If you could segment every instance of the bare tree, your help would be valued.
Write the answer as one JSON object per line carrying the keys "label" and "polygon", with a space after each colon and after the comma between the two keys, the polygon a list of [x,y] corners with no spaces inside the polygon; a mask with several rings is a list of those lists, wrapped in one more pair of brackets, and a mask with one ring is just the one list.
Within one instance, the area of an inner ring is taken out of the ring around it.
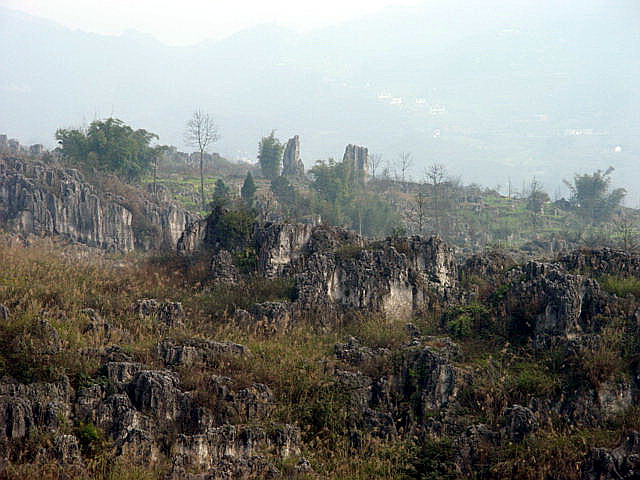
{"label": "bare tree", "polygon": [[200,181],[200,191],[202,210],[205,210],[204,179],[203,169],[204,163],[204,157],[208,147],[219,139],[217,127],[209,115],[209,114],[198,109],[196,109],[188,123],[185,135],[187,142],[198,149],[199,153]]}
{"label": "bare tree", "polygon": [[623,213],[619,218],[616,224],[616,232],[619,238],[619,245],[625,252],[633,253],[637,251],[639,245],[640,233],[634,220],[629,214]]}
{"label": "bare tree", "polygon": [[382,155],[380,154],[371,154],[370,158],[369,159],[369,165],[372,176],[375,180],[376,176],[376,172],[381,168],[383,164]]}
{"label": "bare tree", "polygon": [[440,211],[442,207],[442,186],[445,180],[447,174],[446,167],[442,164],[438,164],[434,163],[425,169],[425,177],[432,187],[433,203],[433,215],[436,231],[436,233],[440,233]]}
{"label": "bare tree", "polygon": [[406,173],[410,168],[413,162],[411,153],[407,152],[402,152],[399,157],[399,166],[401,174],[401,180],[404,187],[406,180]]}
{"label": "bare tree", "polygon": [[416,219],[418,226],[418,234],[423,235],[426,213],[426,204],[427,196],[424,190],[424,186],[421,184],[415,198],[415,207]]}

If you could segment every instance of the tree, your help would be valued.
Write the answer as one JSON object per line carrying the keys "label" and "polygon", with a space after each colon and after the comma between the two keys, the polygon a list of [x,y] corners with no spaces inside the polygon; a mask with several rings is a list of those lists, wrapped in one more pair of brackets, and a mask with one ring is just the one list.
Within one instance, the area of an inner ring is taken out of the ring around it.
{"label": "tree", "polygon": [[570,201],[580,215],[584,218],[594,223],[600,222],[608,219],[619,206],[626,194],[626,190],[623,188],[616,189],[610,192],[611,174],[615,169],[610,166],[606,171],[598,170],[592,174],[576,174],[572,183],[564,180],[565,185],[568,187],[571,193]]}
{"label": "tree", "polygon": [[214,200],[218,203],[222,201],[227,199],[230,193],[230,189],[224,182],[222,179],[217,179],[215,184],[213,196],[214,196]]}
{"label": "tree", "polygon": [[159,146],[155,148],[155,153],[153,157],[153,191],[154,195],[157,201],[157,174],[160,160],[165,154],[169,150],[169,146]]}
{"label": "tree", "polygon": [[287,178],[283,176],[277,176],[271,182],[271,189],[282,208],[288,212],[294,211],[296,200],[296,191]]}
{"label": "tree", "polygon": [[405,185],[406,179],[406,173],[410,168],[413,162],[411,153],[407,152],[401,152],[399,159],[399,166],[401,173],[401,180],[404,186]]}
{"label": "tree", "polygon": [[241,197],[249,207],[252,205],[255,197],[256,189],[255,183],[251,172],[247,172],[244,182],[241,188]]}
{"label": "tree", "polygon": [[204,156],[208,147],[219,139],[217,127],[209,115],[209,114],[197,109],[194,112],[190,120],[188,121],[185,136],[188,143],[192,146],[198,148],[199,156],[200,184],[200,193],[202,210],[205,210],[204,179]]}
{"label": "tree", "polygon": [[426,204],[427,196],[424,191],[424,186],[420,184],[419,190],[415,198],[415,216],[418,226],[418,234],[422,235],[424,228],[426,213]]}
{"label": "tree", "polygon": [[440,219],[440,212],[444,206],[443,190],[442,186],[446,177],[446,167],[441,164],[431,164],[425,172],[426,180],[432,185],[433,215],[436,232],[440,233],[441,224]]}
{"label": "tree", "polygon": [[383,163],[382,155],[380,154],[371,154],[369,161],[369,165],[372,177],[375,179],[376,177],[376,172],[382,167]]}
{"label": "tree", "polygon": [[134,130],[121,120],[114,118],[93,121],[87,129],[57,129],[56,138],[59,144],[58,150],[66,160],[84,170],[106,172],[115,174],[129,181],[137,180],[151,169],[153,161],[160,153],[162,147],[151,146],[151,142],[159,137],[155,134],[142,129]]}
{"label": "tree", "polygon": [[258,158],[261,169],[264,176],[269,179],[274,179],[280,175],[283,151],[284,151],[284,145],[275,136],[275,130],[270,133],[270,135],[262,138],[259,144],[259,149]]}
{"label": "tree", "polygon": [[529,186],[526,201],[526,207],[531,213],[531,219],[534,227],[538,225],[539,217],[544,212],[544,204],[550,200],[549,195],[543,190],[543,186],[540,182],[533,178]]}
{"label": "tree", "polygon": [[528,188],[526,208],[531,211],[537,214],[542,213],[544,204],[550,200],[549,195],[543,190],[543,186],[537,179],[533,178]]}

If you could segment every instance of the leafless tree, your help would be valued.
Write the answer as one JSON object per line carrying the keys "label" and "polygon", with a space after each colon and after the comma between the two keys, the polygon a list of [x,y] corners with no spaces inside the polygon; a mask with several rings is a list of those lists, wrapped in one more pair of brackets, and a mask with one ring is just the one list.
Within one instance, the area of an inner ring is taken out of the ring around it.
{"label": "leafless tree", "polygon": [[418,234],[422,235],[424,228],[425,220],[426,216],[427,196],[424,190],[424,186],[420,185],[419,191],[416,195],[415,200],[415,206],[416,218],[418,225]]}
{"label": "leafless tree", "polygon": [[200,182],[200,191],[202,210],[206,210],[204,190],[204,175],[203,171],[205,154],[208,147],[219,139],[217,127],[208,113],[196,109],[187,124],[186,134],[185,132],[186,141],[191,145],[197,148],[199,152]]}
{"label": "leafless tree", "polygon": [[640,233],[634,220],[629,214],[623,213],[619,218],[616,224],[616,232],[619,238],[619,246],[625,251],[631,253],[635,253],[638,249],[640,237]]}
{"label": "leafless tree", "polygon": [[432,187],[433,207],[433,215],[435,226],[437,233],[440,233],[440,211],[443,207],[442,203],[442,187],[446,178],[447,173],[445,165],[434,163],[425,169],[425,177]]}
{"label": "leafless tree", "polygon": [[411,153],[407,152],[402,152],[399,157],[399,166],[401,174],[401,180],[404,187],[406,180],[406,173],[410,168],[413,162]]}
{"label": "leafless tree", "polygon": [[369,165],[372,177],[375,179],[376,177],[376,172],[382,167],[383,163],[382,155],[380,154],[371,154],[370,158],[369,159]]}

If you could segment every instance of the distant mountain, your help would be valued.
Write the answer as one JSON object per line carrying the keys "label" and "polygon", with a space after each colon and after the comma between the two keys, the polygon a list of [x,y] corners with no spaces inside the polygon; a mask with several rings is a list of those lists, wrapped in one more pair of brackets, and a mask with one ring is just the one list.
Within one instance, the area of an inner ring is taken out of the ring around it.
{"label": "distant mountain", "polygon": [[224,156],[254,158],[259,137],[275,128],[280,136],[301,135],[303,157],[308,167],[317,159],[340,156],[346,143],[364,144],[394,161],[400,151],[411,151],[415,157],[414,175],[420,175],[427,163],[442,162],[466,181],[505,185],[509,176],[516,185],[536,175],[551,192],[574,172],[615,165],[615,181],[640,193],[640,175],[636,174],[640,149],[640,94],[636,85],[640,74],[640,7],[635,0],[570,2],[547,0],[537,2],[451,1],[414,7],[393,8],[359,20],[303,34],[272,26],[259,26],[218,42],[207,42],[187,47],[169,47],[135,31],[114,37],[69,30],[54,23],[0,8],[0,130],[27,143],[52,143],[56,127],[85,124],[95,118],[113,115],[160,134],[162,143],[182,144],[184,124],[196,106],[212,112],[219,124],[222,138],[217,147]]}

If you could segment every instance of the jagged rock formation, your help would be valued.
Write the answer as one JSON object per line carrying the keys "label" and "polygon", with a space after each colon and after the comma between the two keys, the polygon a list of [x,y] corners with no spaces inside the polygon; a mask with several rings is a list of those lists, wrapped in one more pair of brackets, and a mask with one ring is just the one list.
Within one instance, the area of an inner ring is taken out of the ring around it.
{"label": "jagged rock formation", "polygon": [[607,275],[633,276],[640,277],[640,256],[630,254],[624,251],[607,248],[595,249],[582,248],[559,256],[558,263],[569,271],[600,276]]}
{"label": "jagged rock formation", "polygon": [[[181,478],[188,471],[223,473],[227,470],[232,473],[244,466],[259,465],[264,469],[277,472],[274,466],[258,455],[267,449],[276,454],[285,457],[299,453],[300,434],[295,426],[275,424],[267,428],[253,424],[256,420],[267,418],[273,407],[273,394],[267,386],[258,383],[238,388],[231,379],[215,376],[210,379],[208,404],[201,404],[195,393],[185,390],[178,371],[150,369],[142,364],[129,361],[108,361],[100,368],[102,381],[73,388],[67,377],[51,383],[22,384],[3,377],[0,383],[0,444],[19,441],[36,432],[51,433],[54,437],[51,454],[69,463],[79,459],[77,437],[55,435],[66,424],[92,424],[106,433],[112,441],[114,454],[135,463],[152,464],[167,456],[172,459],[174,478]],[[214,367],[223,357],[251,355],[243,345],[192,339],[179,342],[167,339],[158,344],[157,353],[164,364],[171,368],[200,365]]]}
{"label": "jagged rock formation", "polygon": [[185,317],[185,315],[181,302],[160,302],[155,299],[140,299],[131,306],[131,311],[141,317],[152,317],[160,324],[167,327],[174,327],[182,324]]}
{"label": "jagged rock formation", "polygon": [[332,311],[337,307],[349,310],[362,310],[381,313],[390,318],[409,318],[413,312],[423,310],[436,297],[445,302],[450,298],[457,284],[457,270],[453,252],[438,238],[424,239],[418,236],[399,241],[388,241],[380,245],[346,245],[337,250],[313,252],[304,259],[303,266],[295,276],[297,296],[296,305],[301,311]]}
{"label": "jagged rock formation", "polygon": [[173,249],[185,228],[195,220],[184,210],[170,203],[155,203],[141,198],[142,208],[138,214],[143,221],[137,226],[136,217],[124,204],[123,199],[108,193],[100,193],[91,185],[85,182],[78,170],[60,168],[39,162],[29,161],[4,156],[0,161],[0,226],[10,231],[25,235],[45,236],[50,235],[59,235],[71,241],[105,249],[126,252],[138,249],[148,250],[165,246]]}
{"label": "jagged rock formation", "polygon": [[349,165],[356,181],[364,183],[368,180],[369,172],[369,156],[368,149],[365,147],[350,144],[346,146],[343,158],[343,163]]}
{"label": "jagged rock formation", "polygon": [[273,277],[283,273],[284,268],[300,257],[303,253],[303,249],[311,237],[313,226],[306,224],[282,223],[267,223],[257,227],[255,240],[258,259],[258,272],[267,277]]}
{"label": "jagged rock formation", "polygon": [[304,174],[304,165],[300,157],[300,140],[298,135],[297,135],[290,139],[289,139],[286,145],[283,156],[283,168],[282,175],[287,176],[302,177]]}
{"label": "jagged rock formation", "polygon": [[507,277],[507,288],[505,304],[506,314],[511,320],[515,332],[532,334],[535,345],[545,345],[556,340],[571,340],[583,333],[589,333],[595,330],[593,322],[597,314],[604,313],[605,303],[597,282],[588,278],[569,274],[554,265],[535,262],[529,262],[523,266],[511,270]]}

